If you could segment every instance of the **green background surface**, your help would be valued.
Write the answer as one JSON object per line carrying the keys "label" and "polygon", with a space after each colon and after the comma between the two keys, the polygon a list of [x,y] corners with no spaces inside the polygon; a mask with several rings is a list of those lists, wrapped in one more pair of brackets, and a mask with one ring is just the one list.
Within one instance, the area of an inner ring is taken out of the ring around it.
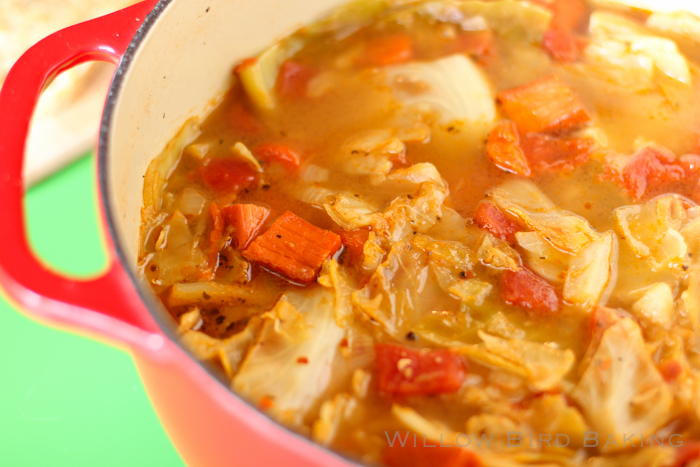
{"label": "green background surface", "polygon": [[[184,467],[183,463],[167,437],[154,412],[130,356],[126,353],[80,336],[58,331],[33,322],[15,309],[4,298],[0,299],[0,467],[171,467]],[[96,211],[96,187],[94,157],[85,157],[30,190],[27,197],[27,209],[31,241],[39,255],[56,268],[70,275],[88,276],[101,270],[106,261],[98,233]]]}

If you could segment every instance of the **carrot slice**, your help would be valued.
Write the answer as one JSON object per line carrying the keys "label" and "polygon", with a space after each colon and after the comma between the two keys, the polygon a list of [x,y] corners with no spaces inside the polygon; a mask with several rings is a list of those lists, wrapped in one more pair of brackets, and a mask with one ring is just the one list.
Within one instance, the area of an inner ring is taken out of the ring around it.
{"label": "carrot slice", "polygon": [[543,47],[555,61],[562,63],[569,63],[577,61],[580,57],[581,53],[578,42],[575,37],[568,32],[562,29],[555,28],[547,31],[544,36],[543,41]]}
{"label": "carrot slice", "polygon": [[[394,444],[385,448],[383,455],[384,464],[390,467],[483,467],[477,455],[469,450],[450,445],[442,446],[437,442],[424,439],[423,433],[412,433],[408,432],[403,435],[397,431],[391,443]],[[459,441],[466,444],[466,439]],[[444,440],[446,444],[449,440]],[[404,445],[399,444],[403,441]]]}
{"label": "carrot slice", "polygon": [[591,138],[565,138],[552,136],[541,134],[531,133],[522,138],[521,146],[526,154],[528,160],[533,168],[538,171],[555,169],[564,170],[571,170],[587,161],[596,145],[595,141]]}
{"label": "carrot slice", "polygon": [[365,56],[363,57],[362,64],[372,66],[384,66],[407,62],[412,59],[414,55],[413,48],[413,42],[410,35],[403,33],[400,33],[374,38],[367,43]]}
{"label": "carrot slice", "polygon": [[418,350],[398,345],[380,343],[375,345],[376,362],[378,375],[378,386],[380,391],[387,394],[404,396],[454,393],[460,389],[466,375],[466,365],[460,356],[446,350]]}
{"label": "carrot slice", "polygon": [[589,116],[581,103],[570,88],[556,75],[549,75],[521,87],[499,93],[498,98],[506,115],[517,124],[518,128],[524,132],[561,132],[570,130],[590,120]]}
{"label": "carrot slice", "polygon": [[527,269],[523,268],[517,271],[507,271],[503,274],[501,282],[501,290],[502,296],[506,303],[530,309],[536,311],[548,311],[555,312],[559,310],[559,299],[553,287],[546,281]]}
{"label": "carrot slice", "polygon": [[315,280],[324,260],[336,253],[342,246],[340,237],[336,234],[319,228],[308,223],[287,210],[272,226],[268,231],[255,239],[243,253],[244,257],[288,278],[293,281],[304,284],[309,284]]}
{"label": "carrot slice", "polygon": [[218,193],[216,195],[236,193],[254,183],[258,175],[251,169],[250,164],[231,159],[210,159],[205,165],[198,168],[202,180],[212,189]]}
{"label": "carrot slice", "polygon": [[481,228],[488,231],[499,238],[512,242],[515,240],[515,233],[521,230],[518,226],[506,218],[500,209],[492,202],[485,201],[479,204],[474,216],[476,224]]}
{"label": "carrot slice", "polygon": [[524,176],[530,176],[531,172],[529,165],[524,153],[519,144],[520,139],[516,128],[512,121],[502,121],[489,135],[487,145],[487,155],[494,163],[498,167],[504,171]]}
{"label": "carrot slice", "polygon": [[259,233],[265,221],[270,214],[270,210],[260,206],[249,204],[236,204],[227,206],[222,209],[222,213],[226,221],[226,224],[233,227],[232,237],[236,245],[241,249],[245,249],[249,244]]}
{"label": "carrot slice", "polygon": [[350,263],[355,263],[361,260],[364,254],[364,246],[368,239],[370,231],[367,229],[355,229],[357,230],[345,231],[341,231],[337,232],[341,239],[343,245],[347,250],[347,258]]}
{"label": "carrot slice", "polygon": [[308,84],[318,72],[315,68],[296,62],[290,60],[285,62],[282,66],[278,75],[276,86],[278,94],[283,97],[298,99],[306,97],[307,93]]}
{"label": "carrot slice", "polygon": [[259,159],[267,163],[277,162],[281,164],[289,170],[295,170],[299,167],[301,158],[299,154],[289,146],[281,143],[267,143],[259,146],[253,150],[253,154]]}

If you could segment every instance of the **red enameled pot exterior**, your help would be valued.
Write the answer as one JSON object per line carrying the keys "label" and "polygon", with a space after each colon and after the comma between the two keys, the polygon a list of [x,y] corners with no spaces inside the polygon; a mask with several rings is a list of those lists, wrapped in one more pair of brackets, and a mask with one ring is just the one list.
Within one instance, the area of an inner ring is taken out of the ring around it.
{"label": "red enameled pot exterior", "polygon": [[[168,6],[168,1],[147,0],[130,8],[60,31],[37,44],[20,59],[8,75],[0,95],[0,210],[3,216],[3,227],[0,231],[0,283],[8,297],[30,316],[50,325],[80,332],[131,351],[153,404],[174,444],[187,463],[192,467],[269,466],[300,466],[346,467],[352,464],[279,426],[233,394],[180,347],[149,310],[125,264],[119,259],[112,236],[105,236],[109,266],[102,276],[91,280],[80,281],[63,277],[44,266],[34,255],[28,243],[24,218],[22,167],[29,125],[39,96],[46,83],[65,70],[88,61],[105,61],[119,64],[139,50],[138,34]],[[104,158],[101,153],[100,181],[106,180]],[[114,232],[114,226],[109,223],[103,209],[104,230]],[[110,95],[118,92],[113,85]]]}

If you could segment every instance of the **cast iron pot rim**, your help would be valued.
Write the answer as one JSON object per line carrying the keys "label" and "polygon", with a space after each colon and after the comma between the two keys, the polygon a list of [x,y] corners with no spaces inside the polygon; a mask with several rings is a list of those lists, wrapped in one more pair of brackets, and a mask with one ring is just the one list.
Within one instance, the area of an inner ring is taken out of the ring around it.
{"label": "cast iron pot rim", "polygon": [[229,384],[222,372],[214,365],[196,360],[183,345],[175,332],[175,328],[169,315],[153,291],[145,287],[132,268],[128,267],[129,262],[123,246],[123,241],[116,228],[116,216],[110,198],[110,182],[107,172],[110,156],[109,150],[110,132],[114,117],[116,105],[119,100],[126,76],[135,58],[137,51],[151,31],[157,21],[174,0],[160,0],[147,16],[132,40],[116,70],[111,83],[104,109],[100,129],[98,149],[98,172],[100,187],[100,194],[110,236],[112,237],[117,259],[124,267],[132,284],[149,313],[158,325],[160,330],[170,341],[174,343],[197,365],[206,372],[208,376],[227,391],[236,400],[254,409],[258,417],[264,418],[272,430],[282,430],[291,435],[308,448],[323,450],[349,466],[365,467],[356,461],[320,445],[279,423],[261,411],[245,399],[230,389]]}

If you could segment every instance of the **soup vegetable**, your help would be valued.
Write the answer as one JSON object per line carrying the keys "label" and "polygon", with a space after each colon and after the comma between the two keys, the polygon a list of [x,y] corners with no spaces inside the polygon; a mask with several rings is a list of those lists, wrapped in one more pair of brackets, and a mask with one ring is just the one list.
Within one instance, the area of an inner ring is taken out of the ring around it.
{"label": "soup vegetable", "polygon": [[196,358],[217,364],[235,391],[274,419],[321,444],[367,464],[394,466],[700,466],[700,292],[700,106],[697,62],[700,57],[700,19],[686,13],[648,10],[648,2],[625,0],[392,1],[355,2],[235,66],[232,90],[203,122],[191,121],[152,163],[145,178],[139,269],[177,323],[182,342]]}

